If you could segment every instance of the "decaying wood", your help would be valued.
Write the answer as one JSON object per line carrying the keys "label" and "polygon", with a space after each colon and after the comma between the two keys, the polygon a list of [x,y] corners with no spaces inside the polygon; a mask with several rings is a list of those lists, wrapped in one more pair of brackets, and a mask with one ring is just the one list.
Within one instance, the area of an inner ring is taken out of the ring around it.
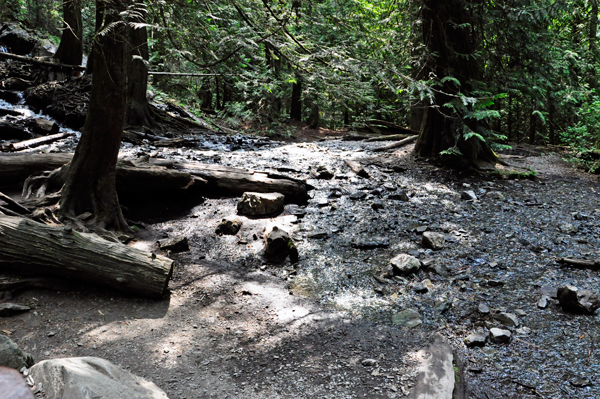
{"label": "decaying wood", "polygon": [[9,150],[13,151],[17,151],[25,149],[32,148],[51,143],[59,140],[65,138],[72,136],[72,133],[59,133],[53,135],[27,140],[16,143],[12,143],[6,146]]}
{"label": "decaying wood", "polygon": [[559,263],[568,265],[579,268],[600,269],[600,259],[594,260],[577,259],[567,258],[558,258],[557,261]]}
{"label": "decaying wood", "polygon": [[166,292],[168,282],[172,274],[174,262],[170,259],[121,244],[105,240],[94,234],[76,232],[69,228],[50,226],[22,218],[5,216],[0,216],[0,268],[14,270],[20,273],[32,273],[36,275],[57,276],[68,277],[109,287],[133,294],[157,298],[161,298]]}
{"label": "decaying wood", "polygon": [[[407,135],[418,135],[419,132],[413,130],[408,128],[403,127],[392,122],[381,120],[369,120],[365,122],[369,128],[379,131],[382,130],[381,126],[383,126],[383,129],[387,129],[391,134],[395,134],[399,133]],[[385,130],[380,133],[386,134]],[[378,125],[380,126],[378,129]]]}
{"label": "decaying wood", "polygon": [[19,213],[7,208],[3,206],[0,206],[0,212],[4,215],[12,216],[16,216],[20,217],[23,215]]}
{"label": "decaying wood", "polygon": [[30,64],[37,65],[59,69],[76,70],[83,71],[87,68],[83,66],[73,65],[69,65],[57,63],[46,61],[38,60],[24,56],[8,53],[0,52],[0,59],[11,59],[22,62]]}
{"label": "decaying wood", "polygon": [[8,208],[16,212],[18,212],[22,214],[26,214],[30,213],[29,209],[28,209],[10,197],[1,192],[0,193],[0,199],[8,204]]}
{"label": "decaying wood", "polygon": [[248,191],[265,193],[274,192],[278,192],[286,195],[286,201],[304,203],[308,198],[308,191],[310,187],[303,181],[286,177],[278,174],[258,172],[244,169],[211,164],[204,164],[193,162],[179,162],[170,160],[158,159],[153,159],[149,160],[152,165],[165,166],[190,173],[192,175],[200,177],[207,181],[206,189],[218,192],[225,192],[238,195]]}
{"label": "decaying wood", "polygon": [[[146,192],[177,189],[184,189],[195,183],[201,183],[200,179],[194,179],[190,174],[183,171],[174,170],[143,163],[133,163],[128,161],[120,160],[117,165],[117,192]],[[54,154],[29,154],[25,155],[15,154],[0,155],[0,181],[7,184],[21,183],[30,176],[46,171],[51,171],[61,167],[71,160],[72,154],[52,153]],[[56,182],[56,185],[61,186],[61,182]]]}
{"label": "decaying wood", "polygon": [[410,136],[403,134],[398,134],[396,135],[384,135],[365,139],[365,142],[369,142],[388,141],[397,141],[402,140]]}
{"label": "decaying wood", "polygon": [[370,178],[370,176],[368,173],[361,164],[355,161],[349,160],[344,160],[344,161],[351,169],[354,173],[361,177],[366,178]]}
{"label": "decaying wood", "polygon": [[387,146],[380,147],[372,150],[372,151],[377,152],[381,152],[393,149],[402,147],[416,141],[418,137],[416,134],[415,136],[411,136],[399,141],[399,142],[391,144]]}

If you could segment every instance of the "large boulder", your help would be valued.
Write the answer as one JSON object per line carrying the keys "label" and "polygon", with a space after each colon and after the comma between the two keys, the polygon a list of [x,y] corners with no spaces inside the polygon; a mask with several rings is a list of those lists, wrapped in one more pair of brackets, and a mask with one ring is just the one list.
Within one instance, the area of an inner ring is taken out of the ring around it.
{"label": "large boulder", "polygon": [[255,217],[266,217],[278,215],[283,211],[284,207],[285,195],[278,193],[267,193],[245,192],[237,205],[237,210],[240,215]]}
{"label": "large boulder", "polygon": [[16,25],[4,25],[1,29],[2,33],[0,35],[0,43],[9,48],[9,51],[18,55],[26,55],[32,53],[38,43],[37,39],[31,36],[27,31]]}
{"label": "large boulder", "polygon": [[6,336],[0,334],[0,367],[6,367],[18,370],[24,367],[29,367],[34,364],[34,360],[31,355],[21,350],[16,343]]}
{"label": "large boulder", "polygon": [[91,398],[118,399],[126,398],[131,399],[168,399],[167,395],[153,383],[126,371],[106,360],[92,357],[83,357],[81,358],[72,358],[45,360],[37,364],[30,369],[30,373],[36,385],[41,387],[44,394],[49,398],[87,399]]}

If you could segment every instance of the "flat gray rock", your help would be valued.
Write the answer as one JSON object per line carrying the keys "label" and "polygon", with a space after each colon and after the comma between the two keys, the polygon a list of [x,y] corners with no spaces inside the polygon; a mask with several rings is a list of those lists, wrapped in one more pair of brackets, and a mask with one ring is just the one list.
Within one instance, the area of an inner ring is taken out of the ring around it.
{"label": "flat gray rock", "polygon": [[422,242],[425,247],[435,250],[439,250],[445,248],[445,237],[443,234],[432,232],[424,232],[423,235]]}
{"label": "flat gray rock", "polygon": [[419,313],[412,309],[408,309],[394,315],[392,318],[392,324],[397,325],[404,326],[409,328],[413,328],[423,323]]}
{"label": "flat gray rock", "polygon": [[416,258],[410,255],[406,254],[400,254],[389,261],[392,267],[392,271],[394,275],[404,275],[418,272],[421,266],[421,262]]}
{"label": "flat gray rock", "polygon": [[418,353],[422,359],[426,359],[420,368],[417,378],[417,383],[409,395],[408,399],[452,399],[455,385],[455,373],[453,363],[453,356],[452,349],[443,337],[438,334],[433,344],[425,350]]}
{"label": "flat gray rock", "polygon": [[20,349],[17,344],[5,335],[0,335],[0,367],[6,367],[18,370],[24,367],[29,367],[34,364],[34,360],[32,356]]}
{"label": "flat gray rock", "polygon": [[260,217],[264,217],[277,215],[283,212],[285,196],[279,193],[267,193],[245,192],[237,205],[238,214],[242,215]]}
{"label": "flat gray rock", "polygon": [[41,386],[44,393],[48,398],[88,399],[92,398],[113,399],[168,399],[167,395],[153,383],[126,371],[106,360],[92,357],[83,357],[81,358],[72,358],[45,360],[35,365],[30,369],[30,373],[36,385]]}
{"label": "flat gray rock", "polygon": [[511,336],[512,335],[510,331],[498,328],[491,328],[490,331],[490,338],[493,342],[498,343],[506,343],[510,342]]}
{"label": "flat gray rock", "polygon": [[517,316],[512,313],[502,312],[498,314],[493,316],[495,320],[499,321],[503,324],[510,327],[518,327],[520,326],[520,322]]}

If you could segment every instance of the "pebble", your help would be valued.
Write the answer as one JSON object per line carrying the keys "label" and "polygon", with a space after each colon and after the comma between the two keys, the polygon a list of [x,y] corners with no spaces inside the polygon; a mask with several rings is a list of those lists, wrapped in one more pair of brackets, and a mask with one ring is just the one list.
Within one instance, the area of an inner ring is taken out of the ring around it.
{"label": "pebble", "polygon": [[423,235],[422,242],[425,247],[435,250],[439,250],[445,248],[445,237],[443,234],[432,232],[424,232]]}
{"label": "pebble", "polygon": [[362,360],[361,364],[366,367],[373,367],[377,365],[377,360],[369,358]]}
{"label": "pebble", "polygon": [[542,309],[546,309],[548,305],[548,302],[551,298],[549,296],[545,295],[543,295],[539,300],[537,303],[538,308]]}
{"label": "pebble", "polygon": [[476,332],[471,334],[464,339],[464,342],[467,347],[484,347],[487,340],[488,334],[486,333],[480,332]]}
{"label": "pebble", "polygon": [[393,275],[404,275],[412,273],[416,273],[421,268],[421,262],[416,258],[410,255],[406,254],[400,254],[390,260],[391,270]]}
{"label": "pebble", "polygon": [[495,320],[496,320],[502,323],[507,326],[514,327],[518,327],[520,326],[520,322],[517,316],[514,313],[510,313],[502,312],[498,314],[493,316]]}
{"label": "pebble", "polygon": [[506,330],[498,328],[491,328],[490,331],[491,336],[491,340],[495,343],[506,343],[510,342],[511,336],[511,332],[508,330]]}
{"label": "pebble", "polygon": [[481,302],[478,306],[478,310],[481,314],[485,315],[490,314],[490,309],[486,304],[482,303]]}
{"label": "pebble", "polygon": [[474,201],[478,199],[477,196],[473,190],[466,190],[461,193],[461,199],[470,201]]}

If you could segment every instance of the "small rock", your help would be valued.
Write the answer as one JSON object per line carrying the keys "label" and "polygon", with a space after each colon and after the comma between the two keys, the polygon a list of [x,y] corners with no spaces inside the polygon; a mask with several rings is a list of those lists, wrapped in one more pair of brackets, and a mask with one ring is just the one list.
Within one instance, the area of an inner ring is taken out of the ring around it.
{"label": "small rock", "polygon": [[338,188],[332,188],[329,195],[328,194],[328,198],[334,199],[337,198],[341,198],[342,196],[342,191]]}
{"label": "small rock", "polygon": [[394,315],[392,318],[392,324],[397,325],[404,326],[409,328],[413,328],[423,323],[418,312],[412,309],[408,309]]}
{"label": "small rock", "polygon": [[242,221],[237,218],[224,218],[217,227],[215,231],[217,235],[233,235],[237,234],[242,226]]}
{"label": "small rock", "polygon": [[466,190],[468,191],[463,191],[461,194],[461,199],[470,201],[474,201],[478,199],[474,191],[472,190]]}
{"label": "small rock", "polygon": [[427,231],[428,227],[429,226],[420,226],[415,229],[415,231],[420,234],[421,234]]}
{"label": "small rock", "polygon": [[444,313],[451,309],[453,305],[453,304],[452,300],[442,300],[444,301],[439,301],[435,307],[438,310],[442,313]]}
{"label": "small rock", "polygon": [[285,230],[277,226],[271,226],[266,228],[264,233],[265,247],[265,256],[276,258],[284,258],[289,255],[291,263],[294,263],[298,261],[299,256],[297,248],[290,236]]}
{"label": "small rock", "polygon": [[492,279],[487,281],[487,285],[490,287],[501,287],[505,285],[505,282],[501,280],[494,280]]}
{"label": "small rock", "polygon": [[311,170],[311,175],[315,178],[317,179],[328,180],[332,179],[335,175],[324,166],[319,166],[315,169]]}
{"label": "small rock", "polygon": [[423,235],[422,242],[425,247],[435,250],[439,250],[445,248],[445,237],[443,234],[432,232],[424,232]]}
{"label": "small rock", "polygon": [[512,313],[502,312],[498,314],[493,316],[494,319],[502,323],[507,326],[514,327],[518,327],[520,326],[520,322],[517,316]]}
{"label": "small rock", "polygon": [[569,223],[564,223],[559,226],[559,229],[562,233],[567,234],[573,234],[577,233],[578,229],[573,224]]}
{"label": "small rock", "polygon": [[576,378],[569,381],[569,382],[572,386],[580,388],[581,388],[593,385],[592,384],[592,382],[587,378]]}
{"label": "small rock", "polygon": [[395,191],[399,188],[398,187],[396,184],[387,182],[383,184],[383,188],[384,188],[389,191]]}
{"label": "small rock", "polygon": [[490,331],[491,336],[491,340],[495,343],[506,343],[510,342],[511,336],[511,332],[508,330],[506,330],[498,328],[491,328]]}
{"label": "small rock", "polygon": [[276,193],[267,193],[245,192],[238,203],[237,208],[238,214],[242,215],[260,217],[265,217],[277,215],[283,211],[285,198],[284,194]]}
{"label": "small rock", "polygon": [[363,366],[368,367],[373,367],[377,365],[377,360],[368,358],[369,359],[364,359],[361,363]]}
{"label": "small rock", "polygon": [[179,236],[171,238],[157,241],[161,250],[169,250],[175,253],[189,251],[189,247],[187,237],[183,236]]}
{"label": "small rock", "polygon": [[378,248],[385,248],[389,247],[390,243],[389,239],[385,237],[376,236],[376,237],[355,241],[351,243],[351,247],[363,250],[370,250]]}
{"label": "small rock", "polygon": [[493,200],[505,202],[506,201],[506,197],[501,192],[497,191],[491,191],[487,193],[486,198],[492,199]]}
{"label": "small rock", "polygon": [[325,198],[321,198],[316,201],[316,205],[320,208],[323,208],[329,206],[330,204],[329,200]]}
{"label": "small rock", "polygon": [[576,287],[572,286],[565,286],[558,289],[558,299],[560,304],[565,310],[575,312],[577,313],[592,314],[600,307],[600,300],[597,294],[589,290],[580,290]]}
{"label": "small rock", "polygon": [[529,335],[531,333],[531,329],[527,327],[521,327],[516,330],[517,334],[524,335]]}
{"label": "small rock", "polygon": [[50,337],[52,337],[56,335],[56,332],[50,331],[52,332],[48,332],[47,336]]}
{"label": "small rock", "polygon": [[481,302],[478,306],[478,312],[485,315],[490,314],[490,309],[486,304],[482,303]]}
{"label": "small rock", "polygon": [[295,204],[290,204],[285,207],[286,211],[286,213],[295,216],[300,219],[306,216],[306,210]]}
{"label": "small rock", "polygon": [[33,357],[29,354],[21,350],[18,345],[5,335],[0,335],[0,367],[6,367],[18,370],[22,369],[24,367],[31,367],[34,363]]}
{"label": "small rock", "polygon": [[537,303],[538,308],[542,309],[546,309],[548,305],[548,302],[551,298],[549,296],[545,295],[543,295]]}
{"label": "small rock", "polygon": [[410,255],[406,254],[400,254],[390,260],[392,268],[393,275],[404,275],[412,273],[416,273],[421,267],[421,262],[416,258]]}
{"label": "small rock", "polygon": [[484,347],[487,340],[488,334],[481,332],[476,332],[471,334],[464,339],[464,342],[467,347]]}
{"label": "small rock", "polygon": [[18,304],[10,303],[1,303],[0,306],[0,317],[6,317],[25,312],[26,312],[32,309],[28,306]]}
{"label": "small rock", "polygon": [[307,237],[310,239],[324,239],[329,237],[329,233],[326,231],[322,230],[318,230],[308,234]]}
{"label": "small rock", "polygon": [[394,194],[389,195],[388,198],[392,200],[402,201],[403,202],[407,202],[410,200],[409,197],[405,191],[401,191]]}
{"label": "small rock", "polygon": [[384,205],[383,201],[379,200],[376,200],[371,203],[371,207],[373,210],[377,210],[384,209],[385,205]]}
{"label": "small rock", "polygon": [[360,200],[366,198],[368,194],[364,191],[356,191],[358,192],[351,193],[349,197],[353,200]]}
{"label": "small rock", "polygon": [[40,118],[35,118],[29,122],[29,126],[34,133],[41,135],[49,135],[54,134],[59,132],[60,128],[55,122],[46,119]]}

